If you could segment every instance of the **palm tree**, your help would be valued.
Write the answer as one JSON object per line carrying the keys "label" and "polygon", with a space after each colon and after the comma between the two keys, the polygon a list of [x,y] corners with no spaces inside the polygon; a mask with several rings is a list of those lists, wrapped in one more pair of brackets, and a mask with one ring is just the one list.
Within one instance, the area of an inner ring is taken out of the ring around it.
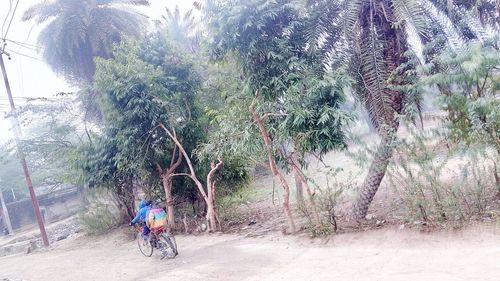
{"label": "palm tree", "polygon": [[455,4],[439,5],[432,3],[444,1],[412,0],[313,0],[306,3],[311,17],[308,29],[311,48],[322,48],[326,60],[333,58],[333,67],[337,63],[349,63],[352,75],[356,78],[355,91],[360,100],[364,103],[373,124],[376,128],[381,140],[368,173],[361,186],[359,194],[352,207],[352,218],[358,220],[364,218],[384,176],[393,153],[393,145],[399,125],[399,115],[405,113],[405,107],[413,94],[405,89],[405,85],[409,84],[406,68],[408,58],[405,54],[419,44],[414,42],[420,40],[429,40],[432,27],[439,27],[439,31],[444,35],[450,45],[460,45],[464,37],[453,25],[445,9]]}
{"label": "palm tree", "polygon": [[159,25],[164,27],[173,41],[184,47],[188,48],[192,51],[198,50],[199,44],[200,35],[196,19],[192,16],[193,10],[189,10],[182,15],[177,4],[173,12],[167,7],[165,7],[166,14],[162,16],[162,21],[159,22]]}
{"label": "palm tree", "polygon": [[138,37],[145,26],[145,16],[134,10],[125,8],[129,5],[149,5],[149,0],[52,0],[34,5],[25,11],[22,18],[23,21],[33,20],[38,24],[46,23],[38,38],[39,44],[43,47],[42,56],[55,72],[63,75],[70,83],[91,82],[95,71],[94,57],[110,58],[113,44],[120,41],[124,35]]}
{"label": "palm tree", "polygon": [[449,16],[452,21],[458,23],[461,28],[465,29],[464,35],[474,36],[474,30],[469,30],[470,26],[474,27],[478,23],[484,26],[489,26],[497,30],[500,26],[500,19],[498,15],[500,14],[500,1],[496,0],[484,0],[480,1],[474,0],[432,0],[432,2]]}

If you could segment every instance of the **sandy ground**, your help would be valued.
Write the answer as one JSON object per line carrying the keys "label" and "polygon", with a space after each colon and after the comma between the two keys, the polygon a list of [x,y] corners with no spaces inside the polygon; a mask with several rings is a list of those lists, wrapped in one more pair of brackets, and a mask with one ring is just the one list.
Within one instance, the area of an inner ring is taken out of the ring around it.
{"label": "sandy ground", "polygon": [[177,236],[180,255],[173,260],[161,261],[157,255],[147,259],[141,255],[134,241],[129,238],[122,229],[101,237],[81,237],[60,242],[49,249],[31,254],[0,258],[0,278],[9,278],[13,280],[43,281],[54,280],[190,280],[354,280],[381,280],[388,281],[405,280],[437,280],[442,281],[453,280],[500,281],[500,225],[471,228],[457,232],[422,233],[414,230],[390,228],[359,233],[350,233],[333,236],[327,241],[320,239],[312,240],[303,236],[284,236],[276,233],[254,238],[229,235]]}

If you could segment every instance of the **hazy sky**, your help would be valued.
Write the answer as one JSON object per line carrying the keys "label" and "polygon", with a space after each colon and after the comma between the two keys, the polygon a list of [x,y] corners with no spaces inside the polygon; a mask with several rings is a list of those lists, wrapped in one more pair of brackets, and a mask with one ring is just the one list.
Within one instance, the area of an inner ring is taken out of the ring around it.
{"label": "hazy sky", "polygon": [[[51,97],[58,92],[71,91],[71,87],[65,83],[63,79],[55,75],[50,69],[41,59],[35,48],[27,46],[23,47],[11,42],[7,42],[7,50],[13,59],[9,60],[4,56],[5,63],[10,82],[12,92],[17,105],[22,105],[27,97]],[[15,41],[29,44],[35,46],[37,43],[37,37],[40,31],[40,27],[34,26],[34,22],[22,22],[21,17],[24,11],[33,4],[43,2],[43,0],[20,0],[9,31],[6,38]],[[151,6],[139,9],[152,20],[157,19],[164,13],[164,7],[168,7],[172,9],[178,4],[182,13],[192,8],[193,0],[150,0]],[[10,130],[11,125],[9,120],[5,118],[5,114],[9,111],[7,96],[3,79],[0,79],[0,143],[12,137]],[[0,0],[0,28],[3,24],[9,11],[10,4],[12,1],[12,10],[18,0]],[[2,31],[1,30],[0,37],[3,38],[12,13],[11,11]]]}

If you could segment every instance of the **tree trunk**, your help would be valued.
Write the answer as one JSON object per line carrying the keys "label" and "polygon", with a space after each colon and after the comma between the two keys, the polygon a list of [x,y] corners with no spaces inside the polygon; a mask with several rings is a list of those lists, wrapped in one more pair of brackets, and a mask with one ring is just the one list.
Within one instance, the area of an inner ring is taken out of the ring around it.
{"label": "tree trunk", "polygon": [[[497,161],[495,160],[493,160],[493,170],[496,186],[497,187],[497,191],[496,198],[500,200],[500,179],[499,172],[497,166]],[[500,152],[497,152],[497,155],[500,155]]]}
{"label": "tree trunk", "polygon": [[289,203],[290,193],[290,189],[288,184],[286,180],[278,169],[271,147],[271,140],[268,132],[264,124],[263,120],[256,112],[254,107],[254,103],[251,104],[250,109],[252,114],[253,118],[257,125],[261,134],[261,136],[265,144],[265,147],[267,152],[270,169],[272,173],[280,182],[284,190],[283,201],[283,206],[285,215],[287,218],[291,233],[295,233],[295,226]]}
{"label": "tree trunk", "polygon": [[122,222],[130,222],[134,218],[135,214],[134,198],[133,189],[132,179],[127,178],[115,180],[114,185],[114,190],[113,194],[117,204],[122,216],[121,218]]}
{"label": "tree trunk", "polygon": [[208,231],[210,232],[214,232],[217,228],[216,212],[215,211],[214,203],[212,200],[211,202],[207,204],[207,212],[206,216],[208,224]]}
{"label": "tree trunk", "polygon": [[300,205],[304,205],[303,185],[302,182],[302,181],[297,171],[294,170],[294,176],[296,191],[296,199],[298,204]]}
{"label": "tree trunk", "polygon": [[168,217],[168,226],[170,229],[174,229],[176,225],[175,223],[175,219],[174,202],[172,194],[172,176],[171,176],[180,165],[182,161],[183,154],[177,151],[177,145],[175,145],[173,151],[171,160],[170,165],[167,170],[164,170],[159,163],[156,163],[157,168],[162,180],[163,185],[165,193],[166,204]]}
{"label": "tree trunk", "polygon": [[166,204],[168,217],[168,227],[171,229],[175,229],[175,217],[174,206],[174,202],[172,194],[172,179],[170,174],[166,173],[162,175],[162,180],[165,193]]}
{"label": "tree trunk", "polygon": [[219,158],[217,165],[213,162],[210,163],[211,169],[207,176],[207,188],[208,186],[207,193],[208,197],[207,208],[207,220],[209,225],[209,229],[212,231],[218,230],[217,223],[217,211],[215,205],[216,185],[214,179],[213,181],[213,177],[216,171],[222,166],[222,162]]}
{"label": "tree trunk", "polygon": [[389,19],[394,18],[390,5],[390,1],[363,1],[363,7],[360,17],[360,31],[358,37],[360,45],[355,48],[358,57],[361,58],[359,72],[360,78],[363,82],[362,90],[365,106],[369,115],[381,137],[381,141],[367,175],[360,189],[358,197],[354,203],[351,216],[352,219],[360,220],[365,218],[369,207],[385,175],[388,165],[393,153],[393,145],[399,125],[398,115],[402,114],[405,97],[404,92],[395,90],[389,86],[400,86],[408,84],[406,71],[410,69],[406,67],[398,68],[407,61],[404,53],[409,49],[404,29],[396,27]]}
{"label": "tree trunk", "polygon": [[287,158],[289,158],[288,160],[289,164],[292,164],[293,171],[296,190],[296,199],[298,204],[300,205],[304,205],[303,184],[302,178],[300,172],[294,164],[298,163],[297,157],[297,153],[295,151],[290,154],[289,157],[287,157],[287,154],[283,147],[283,156]]}
{"label": "tree trunk", "polygon": [[294,175],[295,182],[297,190],[297,199],[298,203],[306,207],[303,196],[303,189],[305,185],[307,191],[310,202],[312,208],[313,218],[318,226],[321,224],[319,213],[316,203],[315,198],[315,190],[311,189],[310,185],[309,185],[305,176],[301,168],[297,157],[297,153],[293,152],[292,154],[288,155],[283,146],[281,150],[282,155],[287,161],[292,168]]}
{"label": "tree trunk", "polygon": [[170,174],[170,177],[177,176],[187,176],[191,178],[195,183],[199,192],[202,196],[206,204],[207,208],[207,215],[208,231],[215,231],[217,227],[216,226],[216,217],[217,219],[215,204],[215,183],[212,182],[212,178],[215,173],[220,167],[222,165],[222,161],[219,158],[219,162],[216,166],[212,164],[211,170],[207,176],[207,190],[206,192],[202,184],[199,180],[196,175],[195,171],[189,156],[180,142],[177,137],[174,129],[172,134],[163,124],[158,124],[167,134],[177,146],[184,158],[185,158],[189,168],[190,172],[189,174],[185,173],[177,174]]}
{"label": "tree trunk", "polygon": [[392,143],[395,138],[395,132],[388,136],[383,138],[375,155],[367,175],[360,189],[359,195],[353,205],[352,212],[352,219],[359,220],[363,219],[367,216],[368,209],[386,173],[388,165],[393,153],[393,147]]}
{"label": "tree trunk", "polygon": [[295,176],[300,180],[300,185],[305,185],[311,205],[314,218],[315,221],[318,226],[322,223],[321,222],[318,209],[316,203],[315,196],[315,191],[312,190],[307,181],[302,171],[300,170],[298,160],[294,157],[291,158],[293,159],[289,159],[289,163],[292,167],[294,171]]}

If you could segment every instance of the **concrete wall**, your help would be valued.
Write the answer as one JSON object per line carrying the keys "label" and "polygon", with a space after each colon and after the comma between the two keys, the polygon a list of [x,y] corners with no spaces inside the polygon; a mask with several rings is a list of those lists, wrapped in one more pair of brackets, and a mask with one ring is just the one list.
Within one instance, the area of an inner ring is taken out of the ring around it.
{"label": "concrete wall", "polygon": [[[49,196],[41,196],[39,199],[40,210],[45,222],[48,223],[63,219],[77,213],[81,206],[81,197],[80,193],[67,193],[57,197]],[[36,219],[30,198],[6,204],[8,209],[13,229],[18,229],[24,226],[34,224],[36,223]]]}

